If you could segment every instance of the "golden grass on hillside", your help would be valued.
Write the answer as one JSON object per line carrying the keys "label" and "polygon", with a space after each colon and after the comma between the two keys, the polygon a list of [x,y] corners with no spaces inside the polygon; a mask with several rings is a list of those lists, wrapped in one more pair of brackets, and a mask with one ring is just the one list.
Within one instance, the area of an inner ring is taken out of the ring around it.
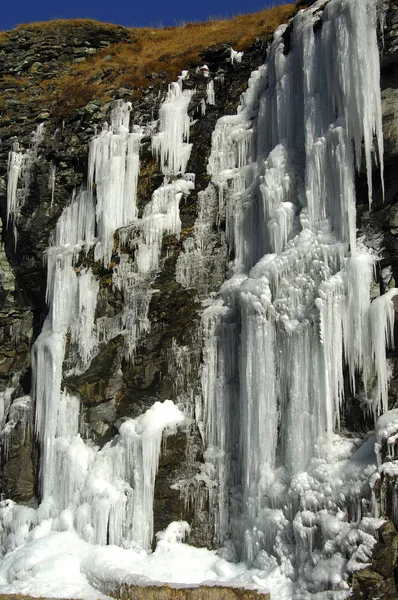
{"label": "golden grass on hillside", "polygon": [[73,29],[78,28],[85,28],[89,26],[106,30],[125,29],[123,26],[87,18],[78,18],[76,19],[53,19],[46,21],[39,21],[31,23],[20,23],[12,30],[0,30],[0,41],[2,41],[11,35],[12,36],[14,31],[21,31],[36,32],[39,30],[45,32],[52,29],[57,29],[62,31],[69,32]]}
{"label": "golden grass on hillside", "polygon": [[70,29],[70,27],[85,27],[88,25],[92,25],[96,27],[100,27],[111,30],[122,26],[111,23],[104,22],[94,19],[87,18],[65,19],[55,19],[57,18],[46,21],[39,21],[31,23],[21,23],[16,26],[14,30],[34,30],[41,29],[39,30],[51,29],[55,26],[63,28]]}
{"label": "golden grass on hillside", "polygon": [[294,4],[277,7],[253,14],[239,16],[229,20],[211,21],[204,23],[189,23],[184,26],[159,29],[142,28],[130,30],[130,43],[119,43],[100,51],[90,59],[73,67],[72,72],[62,77],[62,81],[57,82],[57,99],[61,112],[69,113],[81,93],[85,94],[85,87],[90,86],[93,94],[100,95],[109,87],[132,87],[138,94],[140,87],[147,85],[152,73],[160,74],[168,81],[175,79],[182,69],[201,64],[200,53],[210,46],[227,42],[237,49],[244,50],[254,42],[257,37],[269,35],[282,23],[289,19],[294,11]]}
{"label": "golden grass on hillside", "polygon": [[[81,62],[70,65],[70,72],[41,82],[41,92],[38,100],[45,101],[49,108],[56,105],[58,114],[65,117],[80,106],[84,106],[90,99],[103,98],[107,91],[121,87],[132,88],[136,94],[140,95],[140,88],[155,80],[157,73],[162,80],[171,81],[184,69],[201,64],[200,53],[210,46],[225,43],[231,44],[236,50],[244,50],[252,44],[256,38],[270,35],[281,24],[287,21],[296,11],[295,4],[286,4],[255,13],[222,20],[213,20],[203,23],[191,23],[178,27],[167,27],[162,29],[148,28],[128,28],[130,38],[128,42],[121,42],[100,50],[94,55]],[[84,27],[91,24],[112,29],[119,26],[81,19],[70,21],[66,20],[20,25],[18,29],[30,30],[52,28]]]}

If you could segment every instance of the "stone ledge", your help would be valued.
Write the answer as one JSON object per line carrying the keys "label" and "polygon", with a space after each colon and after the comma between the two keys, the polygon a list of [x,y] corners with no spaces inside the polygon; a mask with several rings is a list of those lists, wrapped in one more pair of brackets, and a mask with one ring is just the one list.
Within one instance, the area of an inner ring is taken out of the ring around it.
{"label": "stone ledge", "polygon": [[[159,586],[154,585],[150,586],[138,586],[126,584],[122,584],[117,592],[113,592],[112,595],[115,599],[126,600],[271,600],[270,593],[239,587],[228,587],[219,585],[209,586],[199,585],[201,586],[180,588],[167,585]],[[46,597],[36,598],[27,595],[17,594],[0,594],[0,600],[54,600]]]}
{"label": "stone ledge", "polygon": [[228,587],[219,585],[209,586],[202,585],[194,587],[186,587],[182,588],[176,587],[171,587],[166,584],[162,586],[138,586],[126,584],[122,584],[118,595],[111,594],[116,598],[123,600],[271,600],[270,593],[239,587]]}

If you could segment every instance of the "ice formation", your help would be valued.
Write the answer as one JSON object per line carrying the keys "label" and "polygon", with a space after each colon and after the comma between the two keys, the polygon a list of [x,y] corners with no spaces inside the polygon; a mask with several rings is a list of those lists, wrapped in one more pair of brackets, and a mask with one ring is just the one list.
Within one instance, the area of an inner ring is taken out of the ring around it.
{"label": "ice formation", "polygon": [[[86,542],[96,544],[139,545],[146,550],[150,549],[153,536],[153,491],[163,433],[185,422],[185,417],[172,401],[156,402],[145,414],[121,423],[118,437],[100,449],[85,439],[79,398],[70,395],[63,387],[63,366],[66,348],[73,357],[72,372],[84,372],[103,343],[121,333],[125,336],[128,355],[133,354],[137,340],[148,327],[146,315],[151,294],[151,275],[158,268],[162,238],[165,233],[180,235],[179,201],[194,185],[177,156],[182,153],[184,162],[188,161],[190,148],[182,139],[188,134],[187,108],[190,96],[182,93],[181,84],[175,84],[181,92],[181,98],[172,85],[166,101],[168,115],[160,146],[166,148],[161,164],[174,179],[170,184],[165,180],[145,208],[142,218],[138,218],[136,190],[139,167],[139,150],[142,130],[136,127],[130,132],[130,105],[119,100],[112,111],[110,123],[90,143],[89,156],[88,187],[76,192],[58,220],[47,251],[47,292],[48,314],[32,353],[32,393],[35,409],[35,427],[41,450],[40,486],[41,504],[37,510],[2,503],[3,550],[10,552],[45,532],[74,531]],[[127,254],[119,253],[117,264],[113,265],[113,286],[123,292],[125,309],[115,320],[95,319],[99,283],[90,268],[81,263],[82,257],[94,246],[94,257],[108,267],[115,252],[114,233],[122,228],[122,242],[127,245],[133,232],[136,262],[129,261]],[[14,215],[19,207],[16,190],[24,155],[13,152],[10,157],[9,174],[9,214]],[[173,114],[179,115],[184,125],[180,133],[170,130]],[[1,434],[5,449],[12,430],[12,418]],[[1,418],[11,402],[6,393],[1,400]],[[9,419],[22,403],[20,398],[11,405]]]}
{"label": "ice formation", "polygon": [[188,72],[183,72],[178,81],[170,84],[167,96],[160,109],[159,114],[159,132],[152,137],[152,147],[155,154],[160,157],[161,167],[165,174],[175,174],[184,173],[188,162],[191,150],[191,146],[189,140],[190,118],[187,111],[190,100],[194,93],[194,90],[183,90],[183,81]]}
{"label": "ice formation", "polygon": [[240,63],[242,62],[243,54],[243,52],[241,52],[234,50],[231,46],[230,55],[230,60],[232,64],[235,62]]}
{"label": "ice formation", "polygon": [[[124,222],[118,224],[121,250],[128,248],[135,253],[135,260],[131,260],[126,254],[121,253],[119,264],[113,269],[113,288],[123,291],[124,301],[123,313],[115,319],[101,318],[98,323],[98,332],[103,342],[121,333],[125,337],[126,353],[129,358],[133,356],[137,342],[143,334],[149,331],[150,324],[147,318],[148,307],[153,291],[152,286],[153,276],[159,268],[162,242],[164,234],[173,234],[179,239],[181,227],[179,205],[182,198],[190,193],[194,186],[192,175],[184,173],[190,156],[191,146],[188,142],[190,121],[188,114],[188,105],[194,90],[182,91],[182,81],[188,74],[184,71],[177,81],[170,84],[167,95],[159,110],[159,131],[152,138],[153,152],[159,156],[162,170],[165,176],[162,185],[155,190],[150,201],[146,204],[141,218],[137,218],[136,211]],[[122,191],[125,199],[134,198],[134,207],[138,171],[132,169],[127,175]],[[114,212],[109,199],[113,197],[113,193],[110,189],[108,194],[104,196],[104,211]],[[138,137],[134,148],[139,152]],[[105,168],[103,177],[109,177]],[[124,104],[118,106],[124,111]],[[130,179],[135,179],[132,187]]]}
{"label": "ice formation", "polygon": [[25,203],[29,189],[31,169],[38,157],[38,149],[43,136],[43,122],[37,126],[35,131],[32,135],[31,144],[28,150],[24,152],[19,146],[18,142],[14,143],[13,148],[9,153],[7,179],[7,225],[11,222],[13,228],[14,240],[15,246],[17,243],[17,224],[21,210]]}
{"label": "ice formation", "polygon": [[[188,106],[195,91],[184,89],[185,72],[171,85],[160,109],[157,133],[152,136],[152,151],[159,159],[164,180],[139,216],[136,204],[140,143],[144,130],[130,125],[131,105],[118,101],[108,126],[90,142],[88,187],[77,192],[59,219],[48,252],[48,316],[33,351],[35,425],[41,448],[41,504],[37,510],[2,500],[0,504],[4,558],[0,570],[0,591],[41,591],[40,582],[45,570],[56,581],[60,562],[74,573],[69,595],[99,597],[99,590],[110,581],[195,583],[203,580],[241,582],[268,589],[281,600],[315,597],[324,600],[348,598],[347,574],[368,562],[380,521],[372,510],[371,489],[379,470],[395,469],[396,411],[388,412],[388,367],[385,348],[392,342],[395,288],[372,301],[370,291],[378,254],[357,238],[354,177],[362,163],[366,166],[370,203],[372,195],[372,155],[383,169],[376,3],[372,0],[317,0],[309,9],[299,11],[288,31],[284,25],[277,30],[263,66],[253,72],[237,113],[217,120],[208,167],[211,184],[199,194],[199,212],[191,238],[186,239],[176,264],[176,279],[183,287],[196,289],[201,300],[207,296],[202,317],[201,401],[187,393],[183,402],[185,414],[171,401],[154,404],[145,414],[121,423],[117,437],[101,449],[84,439],[80,400],[62,388],[62,371],[67,342],[74,351],[73,371],[84,371],[99,348],[120,333],[124,336],[127,356],[133,357],[139,339],[149,330],[148,311],[154,274],[160,269],[163,234],[180,235],[179,201],[194,188],[194,177],[186,171],[191,151]],[[195,416],[205,445],[204,464],[195,481],[206,488],[220,555],[182,543],[189,526],[173,523],[159,536],[156,552],[148,555],[153,535],[153,490],[163,432],[185,423],[187,417]],[[362,440],[339,435],[347,370],[352,392],[363,394],[364,406],[379,420],[376,432]],[[91,270],[77,260],[94,247],[94,256],[112,270],[112,286],[123,294],[123,310],[115,316],[95,319],[98,284]],[[25,158],[16,147],[10,155],[8,185],[8,216],[15,221],[23,202],[20,182]],[[221,283],[225,258],[214,229],[221,219],[226,223],[225,239],[231,257],[227,280]],[[175,371],[181,371],[187,349],[173,344]],[[0,397],[0,422],[11,401],[8,392]],[[389,466],[382,465],[381,451],[386,444],[393,460]],[[207,104],[215,103],[214,81],[207,82]],[[242,54],[231,49],[231,61],[241,62]],[[176,377],[176,395],[179,399],[182,377]],[[287,34],[291,36],[289,53],[284,53]],[[209,293],[220,283],[218,294]]]}
{"label": "ice formation", "polygon": [[[363,389],[373,387],[366,404],[376,417],[387,409],[388,370],[385,349],[392,341],[395,289],[371,302],[370,291],[377,255],[356,238],[356,222],[354,176],[363,158],[368,172],[369,202],[372,194],[371,155],[374,151],[383,171],[383,153],[375,2],[332,0],[328,3],[318,2],[294,18],[290,44],[294,51],[284,55],[285,27],[278,28],[264,66],[252,74],[237,115],[221,117],[215,128],[208,171],[212,178],[210,189],[217,189],[220,212],[227,224],[227,241],[233,256],[229,277],[202,315],[204,343],[202,377],[203,403],[197,417],[207,448],[205,473],[213,473],[214,485],[208,490],[218,544],[234,538],[240,556],[252,562],[262,552],[278,557],[284,573],[298,578],[297,595],[327,589],[342,592],[346,587],[345,568],[371,548],[361,532],[361,517],[370,516],[370,507],[359,500],[369,496],[368,477],[376,470],[372,445],[360,470],[355,454],[346,453],[347,473],[335,476],[338,427],[344,395],[344,370],[347,366],[354,394],[361,373]],[[351,544],[342,543],[345,528],[351,534]],[[179,279],[191,285],[187,268]],[[337,525],[348,512],[350,524]],[[325,531],[323,523],[334,521],[336,525]],[[186,243],[186,263],[193,252]],[[290,546],[294,535],[295,549]]]}
{"label": "ice formation", "polygon": [[121,227],[129,225],[137,218],[136,197],[136,189],[139,171],[139,149],[142,130],[136,126],[131,134],[129,129],[131,105],[119,100],[112,112],[110,126],[105,126],[102,132],[90,141],[88,184],[90,192],[96,183],[96,213],[98,233],[98,241],[95,248],[95,259],[104,259],[106,265],[110,263],[114,242],[113,236],[116,230]]}

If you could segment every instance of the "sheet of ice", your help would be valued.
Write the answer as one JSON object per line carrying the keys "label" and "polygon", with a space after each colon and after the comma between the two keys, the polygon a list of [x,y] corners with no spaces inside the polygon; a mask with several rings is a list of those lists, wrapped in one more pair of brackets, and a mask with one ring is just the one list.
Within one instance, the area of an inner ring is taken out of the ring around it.
{"label": "sheet of ice", "polygon": [[43,138],[43,123],[40,123],[32,134],[30,147],[25,151],[20,149],[18,141],[14,143],[8,157],[7,180],[7,227],[11,222],[13,229],[14,241],[15,247],[17,243],[17,226],[21,208],[23,207],[29,193],[29,188],[31,180],[31,170],[37,159],[39,145]]}
{"label": "sheet of ice", "polygon": [[223,281],[227,257],[224,244],[219,244],[219,233],[217,229],[219,218],[218,208],[219,202],[217,190],[211,183],[205,190],[198,193],[198,216],[194,225],[193,235],[186,238],[183,244],[183,251],[178,256],[176,266],[176,281],[186,288],[195,289],[202,299],[207,296],[217,285]]}
{"label": "sheet of ice", "polygon": [[[376,470],[374,449],[363,451],[363,459],[337,457],[335,431],[339,429],[341,408],[344,401],[344,369],[348,367],[354,394],[360,372],[364,391],[376,371],[377,379],[367,404],[377,417],[386,407],[388,375],[385,346],[391,343],[393,311],[392,298],[396,290],[371,302],[370,292],[377,255],[356,239],[354,171],[360,167],[362,138],[371,201],[371,152],[382,165],[379,70],[376,37],[377,9],[372,1],[331,0],[326,4],[320,1],[297,15],[292,22],[290,53],[284,53],[285,25],[277,29],[264,66],[253,72],[237,113],[218,120],[213,136],[208,171],[217,190],[221,218],[225,217],[227,242],[231,256],[229,277],[203,314],[202,405],[196,416],[207,446],[203,476],[209,487],[209,505],[214,517],[216,542],[234,538],[239,555],[253,562],[262,550],[277,557],[284,573],[298,580],[303,594],[326,590],[347,595],[347,571],[352,556],[369,555],[370,542],[362,548],[361,517],[371,514],[369,478]],[[197,257],[186,245],[187,256]],[[348,547],[344,535],[355,544]]]}

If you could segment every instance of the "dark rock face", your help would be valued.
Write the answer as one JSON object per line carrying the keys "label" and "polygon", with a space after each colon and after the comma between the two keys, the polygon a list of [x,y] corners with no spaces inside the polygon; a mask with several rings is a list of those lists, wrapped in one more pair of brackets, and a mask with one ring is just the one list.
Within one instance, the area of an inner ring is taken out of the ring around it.
{"label": "dark rock face", "polygon": [[379,528],[379,538],[373,549],[372,563],[365,569],[355,572],[352,583],[352,588],[353,592],[351,597],[355,600],[378,598],[381,600],[395,600],[397,597],[397,589],[396,585],[397,575],[398,541],[398,534],[391,522],[388,521]]}
{"label": "dark rock face", "polygon": [[59,75],[60,69],[65,71],[69,69],[71,63],[87,58],[98,50],[120,41],[128,41],[129,37],[127,32],[123,27],[78,20],[73,27],[68,26],[68,22],[59,22],[55,27],[48,23],[44,23],[42,28],[21,27],[17,30],[11,31],[2,45],[0,53],[0,72],[19,75],[25,73],[33,74],[37,77],[49,77]]}

